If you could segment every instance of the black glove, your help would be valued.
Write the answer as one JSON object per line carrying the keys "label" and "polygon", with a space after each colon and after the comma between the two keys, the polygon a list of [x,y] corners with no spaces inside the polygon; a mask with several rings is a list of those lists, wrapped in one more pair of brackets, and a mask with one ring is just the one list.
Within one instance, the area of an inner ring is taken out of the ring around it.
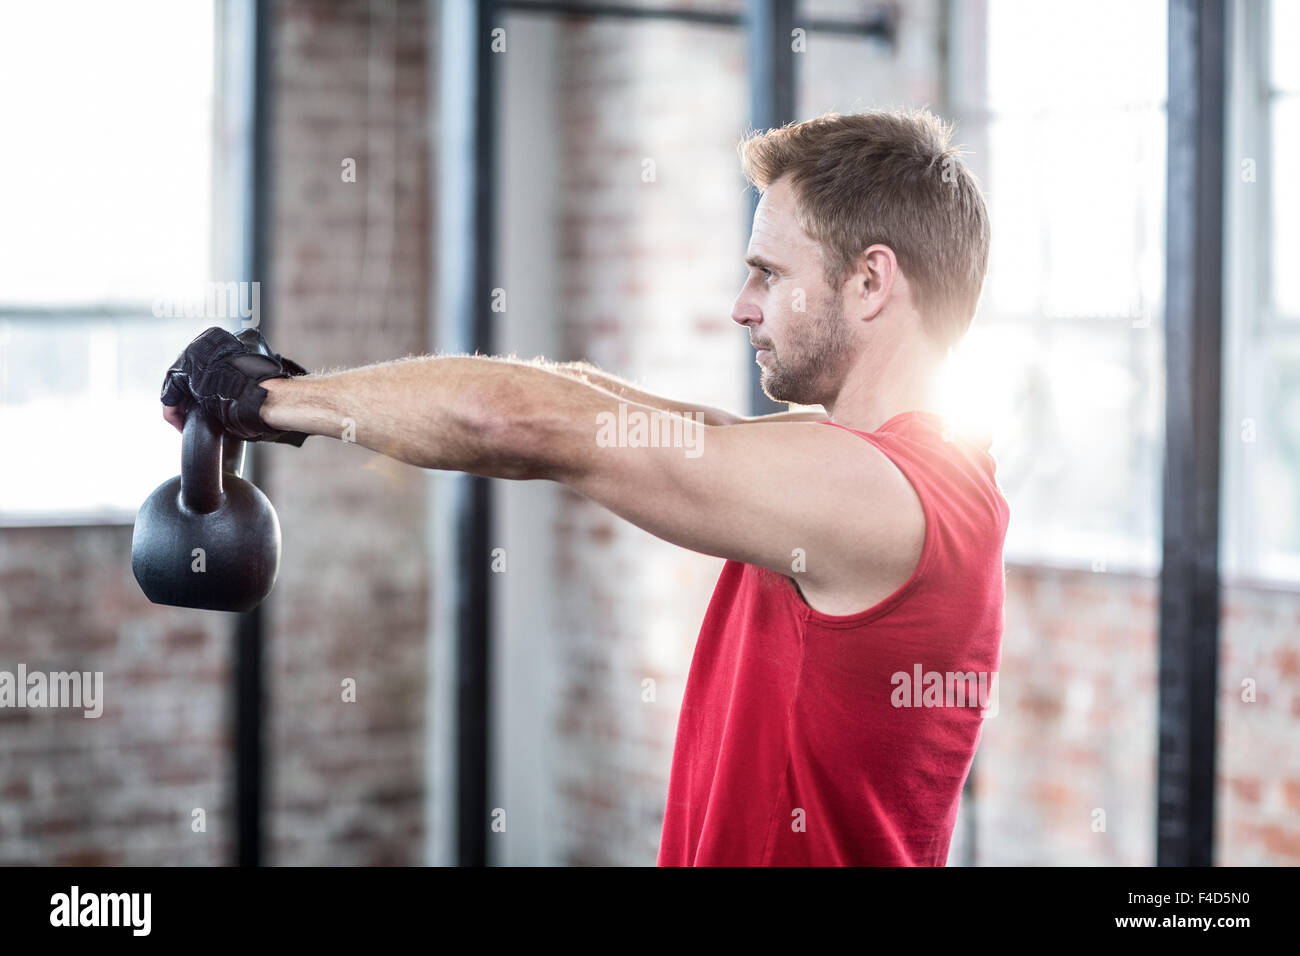
{"label": "black glove", "polygon": [[266,441],[286,443],[300,447],[308,435],[302,432],[274,431],[261,419],[260,409],[268,393],[259,383],[271,378],[280,378],[309,374],[300,365],[271,351],[259,330],[250,327],[235,335],[220,327],[211,327],[195,338],[178,357],[166,374],[161,394],[162,403],[169,406],[181,405],[183,410],[194,400],[222,431],[246,441]]}

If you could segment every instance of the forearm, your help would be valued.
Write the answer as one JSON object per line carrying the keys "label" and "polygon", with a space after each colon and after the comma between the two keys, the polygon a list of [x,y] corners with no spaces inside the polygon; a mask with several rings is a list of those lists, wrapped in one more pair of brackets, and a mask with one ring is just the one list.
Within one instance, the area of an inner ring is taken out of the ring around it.
{"label": "forearm", "polygon": [[420,467],[462,471],[494,478],[557,478],[569,460],[585,455],[595,444],[599,412],[616,409],[619,400],[596,387],[539,366],[490,357],[453,356],[411,358],[327,374],[264,381],[268,394],[260,414],[269,427],[353,441],[382,454]]}
{"label": "forearm", "polygon": [[778,412],[759,416],[742,416],[712,407],[679,402],[639,390],[622,380],[599,370],[584,361],[545,366],[552,370],[578,379],[616,396],[630,401],[682,415],[691,414],[707,425],[730,425],[746,423],[781,422],[814,422],[827,418],[823,410]]}
{"label": "forearm", "polygon": [[685,415],[705,426],[770,421],[816,421],[825,415],[809,412],[789,412],[748,418],[651,396],[582,363],[555,365],[479,356],[410,358],[337,372],[264,381],[268,395],[260,413],[270,427],[351,441],[415,466],[510,478],[552,478],[563,467],[564,441],[594,444],[598,413],[616,408],[619,402]]}
{"label": "forearm", "polygon": [[588,363],[579,361],[542,366],[552,371],[576,379],[623,400],[684,416],[688,416],[707,425],[726,425],[735,424],[743,420],[740,416],[713,407],[680,402],[640,390],[620,378],[601,371]]}
{"label": "forearm", "polygon": [[796,411],[777,412],[759,416],[740,417],[736,423],[750,424],[755,423],[766,423],[817,422],[826,420],[828,417],[823,410],[800,410]]}

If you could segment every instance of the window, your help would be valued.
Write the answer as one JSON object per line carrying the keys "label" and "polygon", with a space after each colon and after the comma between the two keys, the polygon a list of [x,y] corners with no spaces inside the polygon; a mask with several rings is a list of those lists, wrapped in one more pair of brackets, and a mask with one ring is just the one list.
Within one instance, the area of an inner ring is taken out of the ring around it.
{"label": "window", "polygon": [[[0,230],[0,400],[0,523],[129,521],[151,489],[179,470],[179,436],[161,422],[156,401],[163,370],[198,330],[212,323],[212,275],[232,275],[233,249],[243,241],[244,202],[213,202],[235,179],[236,165],[218,159],[218,144],[236,156],[247,138],[219,95],[218,14],[228,19],[239,4],[145,0],[115,3],[45,0],[0,7],[0,126],[7,134],[0,165],[4,228]],[[232,43],[226,53],[248,57],[247,43]]]}
{"label": "window", "polygon": [[1022,0],[988,0],[987,4],[953,5],[951,88],[958,135],[987,191],[993,240],[988,277],[976,320],[955,358],[948,396],[950,415],[992,433],[999,481],[1013,510],[1005,551],[1006,560],[1154,571],[1159,565],[1161,458],[1163,442],[1163,315],[1165,180],[1166,4],[1161,0],[1044,4]]}
{"label": "window", "polygon": [[1227,261],[1225,351],[1223,550],[1224,571],[1235,576],[1294,582],[1300,579],[1300,271],[1294,266],[1300,256],[1300,184],[1292,172],[1300,144],[1300,65],[1293,52],[1300,35],[1300,2],[1277,0],[1271,3],[1237,5],[1234,11],[1230,134],[1226,174]]}

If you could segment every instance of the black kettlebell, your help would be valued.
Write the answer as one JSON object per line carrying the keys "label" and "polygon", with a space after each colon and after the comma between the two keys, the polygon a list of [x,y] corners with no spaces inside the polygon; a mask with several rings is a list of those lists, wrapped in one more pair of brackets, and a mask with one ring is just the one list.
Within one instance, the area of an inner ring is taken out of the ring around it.
{"label": "black kettlebell", "polygon": [[183,429],[181,474],[160,485],[141,506],[135,522],[132,545],[132,570],[145,595],[155,604],[243,613],[256,607],[270,593],[278,573],[280,554],[280,530],[277,515],[265,495],[250,482],[239,477],[243,462],[244,441],[222,434],[196,403],[190,406]]}

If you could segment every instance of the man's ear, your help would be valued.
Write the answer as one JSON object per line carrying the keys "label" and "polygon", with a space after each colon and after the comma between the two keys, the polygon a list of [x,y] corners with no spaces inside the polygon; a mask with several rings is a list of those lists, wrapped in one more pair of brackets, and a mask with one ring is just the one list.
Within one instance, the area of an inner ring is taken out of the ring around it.
{"label": "man's ear", "polygon": [[856,261],[850,291],[852,303],[866,309],[865,319],[874,318],[883,308],[896,282],[901,278],[896,257],[888,246],[878,243],[869,247],[861,253]]}

